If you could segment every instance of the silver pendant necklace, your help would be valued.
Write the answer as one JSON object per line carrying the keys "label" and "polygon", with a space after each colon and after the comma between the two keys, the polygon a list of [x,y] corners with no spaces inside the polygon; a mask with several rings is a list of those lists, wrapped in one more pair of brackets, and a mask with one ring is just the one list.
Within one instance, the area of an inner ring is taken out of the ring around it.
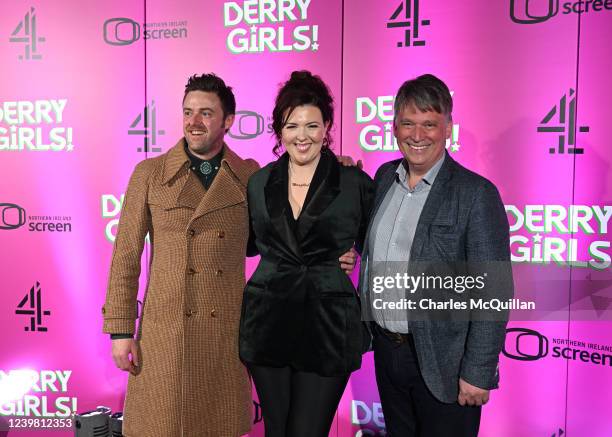
{"label": "silver pendant necklace", "polygon": [[205,162],[202,162],[199,168],[199,170],[203,175],[208,176],[212,171],[212,165],[207,161],[203,161]]}

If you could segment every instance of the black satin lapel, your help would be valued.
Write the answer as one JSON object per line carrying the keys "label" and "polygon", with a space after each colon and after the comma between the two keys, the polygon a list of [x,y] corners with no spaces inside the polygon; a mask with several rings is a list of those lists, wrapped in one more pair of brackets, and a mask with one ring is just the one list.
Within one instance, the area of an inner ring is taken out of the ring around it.
{"label": "black satin lapel", "polygon": [[320,160],[312,180],[304,203],[304,207],[298,219],[297,233],[298,240],[302,241],[308,234],[315,222],[340,193],[340,165],[335,156],[331,153],[322,153]]}
{"label": "black satin lapel", "polygon": [[283,215],[284,203],[283,196],[287,195],[287,177],[282,170],[283,167],[287,168],[287,163],[284,154],[273,166],[270,172],[268,179],[264,188],[266,207],[268,214],[271,218],[277,218]]}
{"label": "black satin lapel", "polygon": [[439,208],[443,201],[448,190],[447,186],[447,182],[451,177],[454,166],[454,161],[447,155],[443,164],[432,186],[429,194],[421,212],[415,233],[410,255],[410,260],[418,260],[429,226],[435,218]]}
{"label": "black satin lapel", "polygon": [[264,189],[266,208],[273,228],[282,242],[284,242],[289,250],[287,254],[298,259],[301,259],[301,252],[294,233],[288,221],[286,208],[289,208],[288,195],[288,155],[286,152],[273,166]]}

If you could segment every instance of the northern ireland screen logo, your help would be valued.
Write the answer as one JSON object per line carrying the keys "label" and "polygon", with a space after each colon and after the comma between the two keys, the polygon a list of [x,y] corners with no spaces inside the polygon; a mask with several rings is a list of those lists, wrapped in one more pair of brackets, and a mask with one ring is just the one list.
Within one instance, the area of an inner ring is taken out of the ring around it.
{"label": "northern ireland screen logo", "polygon": [[63,215],[27,215],[24,207],[13,203],[0,202],[0,230],[12,230],[19,229],[27,223],[27,229],[31,232],[44,232],[59,233],[72,232],[72,217]]}
{"label": "northern ireland screen logo", "polygon": [[120,46],[129,45],[140,39],[141,31],[140,24],[129,18],[117,17],[119,18],[112,18],[105,21],[103,27],[103,34],[104,40],[107,44]]}
{"label": "northern ireland screen logo", "polygon": [[229,137],[239,140],[248,140],[256,138],[263,133],[266,127],[264,117],[256,112],[247,110],[236,111],[234,122],[228,133]]}
{"label": "northern ireland screen logo", "polygon": [[549,349],[548,339],[537,331],[525,328],[509,328],[505,331],[507,332],[503,353],[506,357],[521,361],[535,361],[548,355]]}
{"label": "northern ireland screen logo", "polygon": [[106,20],[103,25],[103,38],[106,44],[117,46],[128,46],[142,39],[147,40],[183,39],[188,37],[188,23],[184,20],[153,22],[147,22],[142,25],[131,18],[123,17],[115,17]]}
{"label": "northern ireland screen logo", "polygon": [[612,367],[612,345],[567,338],[554,337],[550,338],[535,330],[522,327],[507,328],[505,343],[502,352],[507,358],[520,361],[536,361],[547,357],[557,359],[562,359],[598,365],[605,367]]}
{"label": "northern ireland screen logo", "polygon": [[510,0],[510,16],[513,22],[520,24],[536,24],[546,21],[556,15],[559,9],[559,0],[529,1],[531,0]]}
{"label": "northern ireland screen logo", "polygon": [[510,0],[510,17],[513,22],[519,24],[536,24],[545,22],[558,15],[561,10],[561,15],[575,14],[579,14],[595,12],[606,12],[612,10],[612,2],[605,0],[581,0],[565,2],[561,5],[559,0]]}
{"label": "northern ireland screen logo", "polygon": [[26,214],[25,209],[20,206],[16,204],[10,203],[0,203],[0,229],[5,230],[11,230],[18,229],[26,223]]}

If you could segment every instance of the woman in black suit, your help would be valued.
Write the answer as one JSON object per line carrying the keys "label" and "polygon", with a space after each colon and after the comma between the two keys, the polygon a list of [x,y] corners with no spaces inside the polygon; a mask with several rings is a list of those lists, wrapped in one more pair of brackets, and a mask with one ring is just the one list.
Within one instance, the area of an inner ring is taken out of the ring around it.
{"label": "woman in black suit", "polygon": [[329,147],[333,115],[333,100],[328,88],[320,78],[306,71],[291,73],[291,78],[280,88],[273,114],[273,127],[277,141],[275,155],[283,147],[287,150],[280,158],[255,173],[248,182],[248,200],[252,239],[262,259],[245,288],[240,327],[240,355],[252,375],[262,408],[267,437],[327,436],[338,404],[352,371],[360,368],[362,355],[369,340],[369,333],[362,322],[359,301],[354,286],[340,267],[338,257],[355,245],[360,252],[367,225],[373,194],[373,181],[357,167],[342,167]]}

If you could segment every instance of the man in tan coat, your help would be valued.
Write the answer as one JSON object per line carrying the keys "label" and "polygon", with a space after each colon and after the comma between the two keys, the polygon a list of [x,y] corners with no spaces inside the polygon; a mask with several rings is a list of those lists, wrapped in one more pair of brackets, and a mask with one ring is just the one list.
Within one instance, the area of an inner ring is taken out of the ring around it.
{"label": "man in tan coat", "polygon": [[[130,180],[125,198],[113,254],[106,302],[103,308],[104,332],[113,334],[113,357],[118,367],[130,371],[125,407],[124,434],[128,437],[182,437],[195,436],[234,437],[247,433],[250,429],[251,389],[246,371],[239,360],[237,346],[238,326],[244,282],[244,263],[249,230],[245,190],[249,176],[260,167],[255,161],[240,159],[222,140],[234,121],[235,100],[231,89],[216,75],[191,76],[186,87],[183,103],[183,138],[165,154],[139,163]],[[137,317],[137,295],[142,253],[147,233],[150,237],[152,250],[149,280],[136,339],[132,339]]]}

